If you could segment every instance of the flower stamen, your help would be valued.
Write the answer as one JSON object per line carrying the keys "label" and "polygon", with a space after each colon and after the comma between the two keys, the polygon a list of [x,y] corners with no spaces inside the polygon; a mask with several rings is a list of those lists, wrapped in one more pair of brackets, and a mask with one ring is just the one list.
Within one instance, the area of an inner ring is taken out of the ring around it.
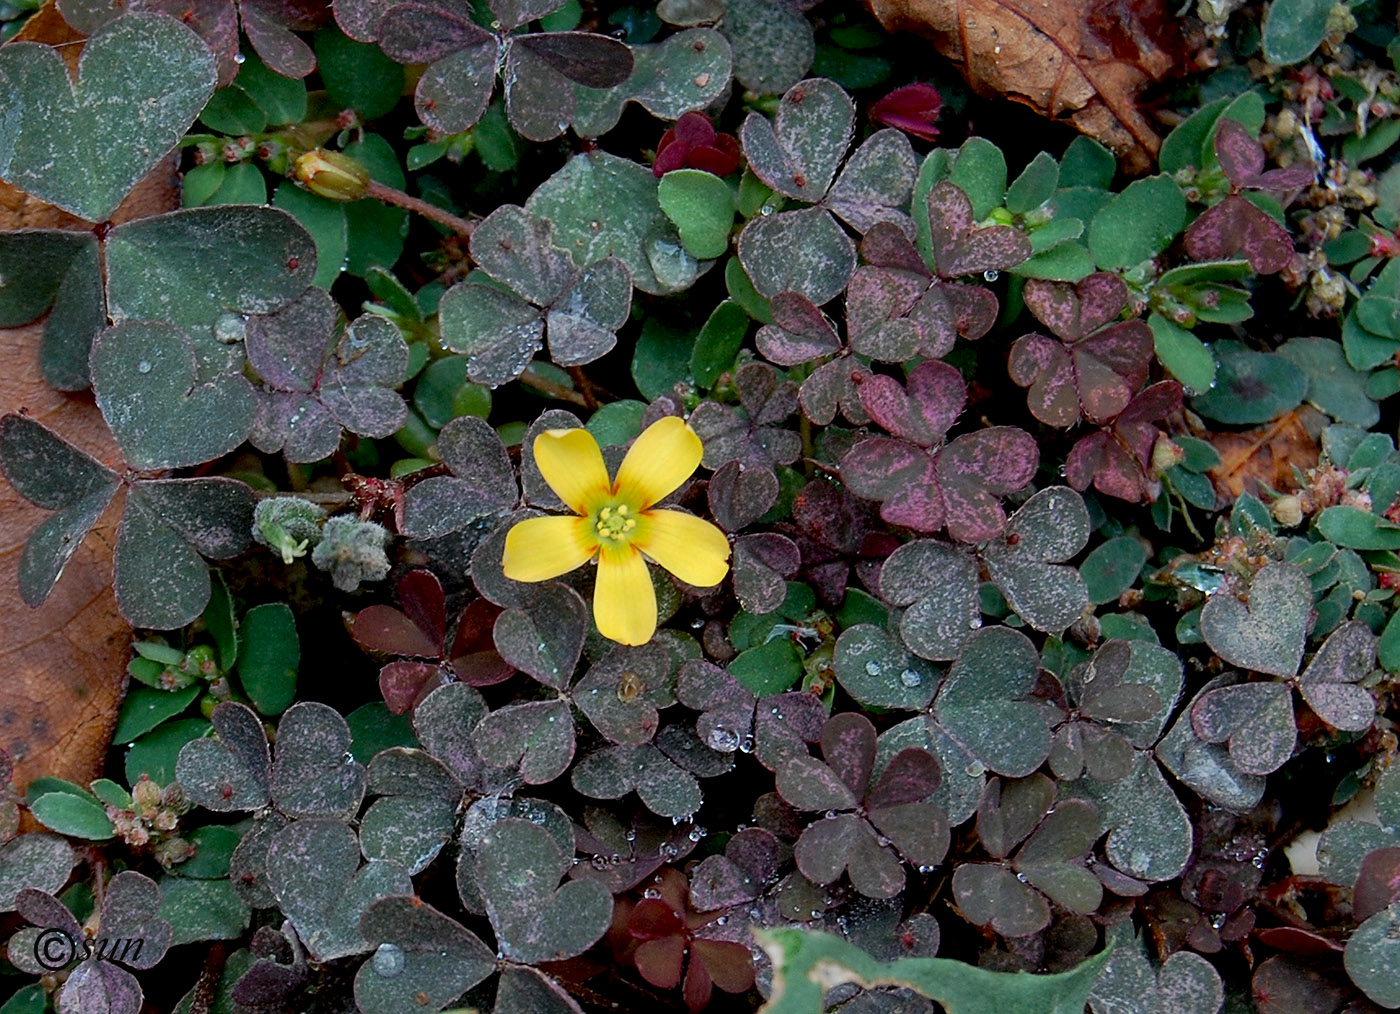
{"label": "flower stamen", "polygon": [[637,525],[635,518],[631,517],[629,507],[624,503],[615,503],[604,507],[598,512],[595,527],[597,534],[602,538],[616,542],[625,542]]}

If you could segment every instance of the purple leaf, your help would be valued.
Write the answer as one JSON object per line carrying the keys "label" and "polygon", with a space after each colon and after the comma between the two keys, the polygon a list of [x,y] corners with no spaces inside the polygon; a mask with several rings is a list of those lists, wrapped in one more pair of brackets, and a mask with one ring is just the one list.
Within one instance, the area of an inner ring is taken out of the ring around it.
{"label": "purple leaf", "polygon": [[905,272],[863,266],[855,271],[847,290],[847,324],[852,351],[885,362],[901,362],[910,358],[918,351],[926,335],[917,322],[906,318],[928,287],[925,278]]}
{"label": "purple leaf", "polygon": [[1149,472],[1153,447],[1160,431],[1155,422],[1180,409],[1182,393],[1180,383],[1168,380],[1147,387],[1105,428],[1080,440],[1071,450],[1066,461],[1066,478],[1070,486],[1081,492],[1092,484],[1101,492],[1129,501],[1152,501],[1161,485]]}
{"label": "purple leaf", "polygon": [[916,748],[906,748],[898,752],[889,762],[874,787],[865,799],[866,805],[872,809],[897,806],[924,800],[938,788],[941,780],[941,773],[936,757],[927,750]]}
{"label": "purple leaf", "polygon": [[1190,711],[1191,728],[1204,743],[1228,743],[1230,758],[1239,769],[1248,774],[1266,775],[1276,770],[1289,759],[1296,744],[1296,728],[1290,691],[1279,683],[1243,683],[1210,691],[1196,700]]}
{"label": "purple leaf", "polygon": [[832,768],[810,756],[792,755],[781,761],[775,772],[777,791],[784,800],[798,810],[845,810],[854,808],[859,801],[851,790]]}
{"label": "purple leaf", "polygon": [[1258,141],[1243,125],[1229,118],[1222,118],[1218,123],[1213,149],[1223,170],[1236,190],[1251,189],[1281,193],[1310,185],[1316,178],[1316,169],[1310,162],[1300,161],[1285,168],[1264,171],[1265,151]]}
{"label": "purple leaf", "polygon": [[861,403],[873,420],[894,435],[923,447],[932,447],[940,442],[960,414],[966,402],[966,385],[956,368],[937,361],[925,361],[912,370],[904,387],[891,377],[873,374],[860,385]]}
{"label": "purple leaf", "polygon": [[1231,195],[1201,214],[1185,231],[1185,245],[1189,256],[1198,261],[1227,260],[1241,251],[1257,273],[1264,274],[1277,273],[1287,266],[1294,253],[1293,241],[1287,230],[1266,213],[1241,196]]}
{"label": "purple leaf", "polygon": [[783,95],[773,122],[756,113],[751,113],[743,125],[741,135],[744,151],[753,172],[764,182],[785,196],[812,204],[820,201],[831,185],[838,166],[850,143],[855,123],[855,109],[852,101],[838,85],[824,79],[809,79],[797,83]]}
{"label": "purple leaf", "polygon": [[814,423],[825,425],[831,422],[839,409],[846,419],[856,425],[863,425],[870,420],[860,402],[858,384],[871,374],[850,357],[838,357],[818,367],[803,381],[800,392],[800,400],[803,412]]}
{"label": "purple leaf", "polygon": [[742,608],[756,614],[771,612],[781,606],[787,592],[786,580],[795,575],[801,564],[801,555],[796,545],[785,536],[774,533],[760,533],[741,537],[735,541],[733,549],[733,581],[736,595]]}
{"label": "purple leaf", "polygon": [[659,725],[658,709],[674,704],[676,679],[669,651],[658,641],[638,647],[618,646],[594,664],[573,689],[573,700],[597,730],[613,743],[635,745],[650,742]]}
{"label": "purple leaf", "polygon": [[949,282],[937,282],[929,288],[910,312],[910,318],[921,332],[920,353],[934,358],[952,350],[958,336],[970,341],[978,340],[988,332],[996,321],[999,305],[994,293],[980,286]]}
{"label": "purple leaf", "polygon": [[933,459],[924,449],[903,441],[882,437],[873,437],[860,442],[841,460],[841,474],[847,488],[858,495],[881,502],[880,516],[890,523],[925,532],[936,531],[943,527],[947,511],[938,483]]}
{"label": "purple leaf", "polygon": [[384,9],[377,26],[377,41],[384,52],[392,59],[405,64],[430,64],[454,53],[490,43],[494,54],[495,39],[488,31],[474,23],[466,12],[447,0],[423,0],[419,2],[392,3],[380,4]]}
{"label": "purple leaf", "polygon": [[471,256],[486,274],[538,306],[550,305],[572,281],[576,270],[567,252],[553,245],[551,223],[535,218],[518,206],[503,203],[477,225],[470,239]]}
{"label": "purple leaf", "polygon": [[863,233],[878,224],[891,223],[913,235],[913,224],[904,211],[910,203],[916,172],[915,156],[907,138],[895,129],[882,129],[869,136],[848,159],[824,200],[824,205],[858,232]]}
{"label": "purple leaf", "polygon": [[720,527],[728,532],[738,531],[762,517],[776,502],[780,489],[777,477],[771,468],[752,465],[731,459],[714,472],[707,485],[707,497],[710,509]]}
{"label": "purple leaf", "polygon": [[816,305],[799,293],[787,291],[776,294],[770,302],[775,322],[760,328],[755,339],[758,350],[766,359],[781,366],[791,366],[808,362],[839,351],[841,343],[830,322]]}
{"label": "purple leaf", "polygon": [[571,82],[590,88],[605,89],[621,84],[631,75],[633,68],[632,50],[623,42],[598,33],[575,32],[545,32],[522,35],[512,39],[512,48],[524,47],[537,59]]}
{"label": "purple leaf", "polygon": [[576,591],[563,584],[552,582],[542,586],[536,599],[528,607],[505,610],[495,620],[493,639],[496,648],[505,662],[555,690],[561,690],[571,682],[589,626],[588,609]]}
{"label": "purple leaf", "polygon": [[1299,689],[1304,699],[1317,715],[1329,724],[1343,731],[1360,732],[1369,729],[1375,717],[1376,703],[1366,688],[1355,685],[1369,677],[1376,667],[1376,638],[1365,624],[1358,621],[1349,621],[1338,628],[1329,636],[1300,677]]}
{"label": "purple leaf", "polygon": [[850,790],[858,801],[864,797],[874,764],[876,745],[876,734],[873,724],[862,714],[851,712],[843,712],[832,717],[823,728],[821,739],[822,754],[827,764]]}
{"label": "purple leaf", "polygon": [[129,972],[106,961],[94,959],[82,962],[69,975],[58,998],[57,1009],[60,1014],[140,1014],[143,1002],[143,993],[138,980]]}
{"label": "purple leaf", "polygon": [[498,767],[518,767],[522,778],[528,784],[547,784],[566,772],[574,756],[575,744],[574,724],[568,705],[560,699],[509,705],[486,715],[474,731],[473,740],[484,761]]}
{"label": "purple leaf", "polygon": [[1011,268],[1027,259],[1032,252],[1029,240],[1024,233],[1010,226],[996,226],[979,229],[973,226],[972,205],[964,192],[954,184],[944,181],[936,185],[927,196],[927,208],[936,273],[942,278],[949,279],[964,275]]}
{"label": "purple leaf", "polygon": [[999,535],[1005,529],[1006,517],[998,497],[1021,489],[1030,481],[1039,462],[1039,449],[1033,438],[1022,430],[1012,427],[998,426],[983,429],[958,438],[936,455],[936,471],[947,513],[947,534],[960,542],[981,542]]}

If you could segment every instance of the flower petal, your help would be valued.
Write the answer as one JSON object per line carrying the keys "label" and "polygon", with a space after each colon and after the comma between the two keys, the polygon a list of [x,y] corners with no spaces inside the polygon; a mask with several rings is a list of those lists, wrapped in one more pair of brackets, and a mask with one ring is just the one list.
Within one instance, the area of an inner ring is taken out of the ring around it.
{"label": "flower petal", "polygon": [[610,496],[611,490],[606,467],[596,440],[586,429],[548,429],[536,437],[533,448],[535,462],[546,482],[568,507],[577,514],[586,515],[601,506]]}
{"label": "flower petal", "polygon": [[629,545],[601,547],[593,606],[595,621],[601,634],[608,639],[627,645],[647,644],[655,632],[657,617],[655,593],[646,564],[641,555]]}
{"label": "flower petal", "polygon": [[652,510],[644,513],[631,544],[685,583],[699,587],[713,586],[722,581],[729,569],[730,546],[723,532],[710,522],[688,514],[667,510]]}
{"label": "flower petal", "polygon": [[571,516],[550,516],[528,519],[517,523],[507,533],[502,562],[505,576],[516,581],[537,582],[555,578],[584,564],[598,549],[597,540],[592,535],[586,518]]}
{"label": "flower petal", "polygon": [[676,490],[695,470],[704,455],[700,438],[681,418],[667,416],[652,424],[634,442],[621,463],[613,488],[620,499],[635,501],[638,509],[644,509],[658,502]]}

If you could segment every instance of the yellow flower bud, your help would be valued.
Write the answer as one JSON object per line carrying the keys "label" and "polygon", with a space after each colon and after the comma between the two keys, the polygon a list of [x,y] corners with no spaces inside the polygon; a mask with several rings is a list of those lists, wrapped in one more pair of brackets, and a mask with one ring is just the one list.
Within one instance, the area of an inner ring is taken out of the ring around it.
{"label": "yellow flower bud", "polygon": [[313,193],[333,201],[350,202],[362,199],[366,196],[371,180],[368,171],[357,161],[341,153],[316,148],[298,157],[293,164],[292,177]]}

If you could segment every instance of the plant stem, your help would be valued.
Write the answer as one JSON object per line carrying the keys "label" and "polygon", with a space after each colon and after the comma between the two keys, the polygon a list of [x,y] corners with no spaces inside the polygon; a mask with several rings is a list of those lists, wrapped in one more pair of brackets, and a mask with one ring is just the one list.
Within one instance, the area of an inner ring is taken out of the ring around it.
{"label": "plant stem", "polygon": [[521,382],[554,399],[566,401],[584,408],[590,408],[588,399],[579,392],[546,379],[531,368],[527,368],[520,378]]}
{"label": "plant stem", "polygon": [[400,190],[375,181],[370,181],[365,196],[415,212],[465,238],[470,238],[475,227],[474,223],[418,198],[413,197]]}

